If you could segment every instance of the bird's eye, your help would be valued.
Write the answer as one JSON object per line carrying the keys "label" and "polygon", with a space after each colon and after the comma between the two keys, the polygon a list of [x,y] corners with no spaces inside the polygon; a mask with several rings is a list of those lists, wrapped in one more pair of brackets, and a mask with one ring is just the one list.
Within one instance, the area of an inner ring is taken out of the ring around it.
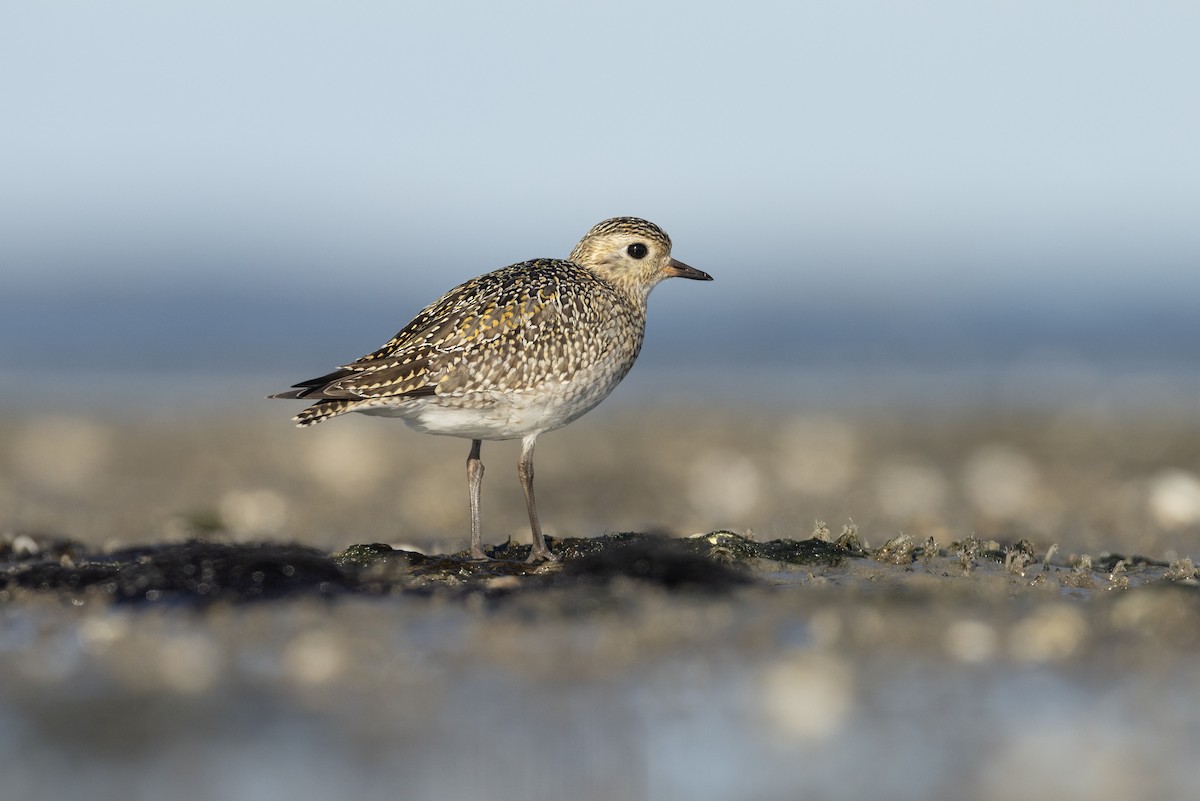
{"label": "bird's eye", "polygon": [[648,249],[645,244],[639,242],[628,245],[627,249],[628,255],[637,260],[643,259],[648,254]]}

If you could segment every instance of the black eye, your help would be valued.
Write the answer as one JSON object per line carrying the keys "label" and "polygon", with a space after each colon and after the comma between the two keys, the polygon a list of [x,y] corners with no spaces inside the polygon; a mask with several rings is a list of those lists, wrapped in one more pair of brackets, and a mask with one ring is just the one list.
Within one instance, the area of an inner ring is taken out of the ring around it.
{"label": "black eye", "polygon": [[648,247],[644,244],[639,242],[631,244],[627,247],[627,254],[633,258],[640,260],[646,256],[648,252]]}

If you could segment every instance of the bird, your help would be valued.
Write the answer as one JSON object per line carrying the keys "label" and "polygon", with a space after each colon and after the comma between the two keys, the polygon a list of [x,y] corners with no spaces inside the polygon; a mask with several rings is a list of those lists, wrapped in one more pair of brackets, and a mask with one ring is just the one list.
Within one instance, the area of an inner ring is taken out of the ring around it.
{"label": "bird", "polygon": [[521,439],[518,474],[523,489],[532,535],[529,563],[558,560],[545,542],[534,498],[534,446],[540,434],[565,426],[600,404],[629,372],[644,342],[648,295],[657,284],[671,276],[710,282],[712,275],[671,258],[671,239],[661,227],[638,217],[614,217],[593,225],[565,259],[539,258],[513,264],[466,281],[431,303],[381,347],[322,376],[300,382],[268,398],[313,401],[292,420],[304,428],[350,412],[400,418],[417,431],[472,440],[467,462],[472,560],[488,560],[481,543],[480,491],[483,471],[481,441]]}

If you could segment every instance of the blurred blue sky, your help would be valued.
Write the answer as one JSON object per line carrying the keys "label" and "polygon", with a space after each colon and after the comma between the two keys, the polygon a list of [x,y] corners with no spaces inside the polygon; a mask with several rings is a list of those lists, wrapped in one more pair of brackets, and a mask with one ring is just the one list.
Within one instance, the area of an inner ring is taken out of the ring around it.
{"label": "blurred blue sky", "polygon": [[[4,264],[5,364],[51,360],[74,340],[53,333],[76,322],[147,359],[146,338],[210,298],[209,330],[244,343],[303,322],[298,359],[333,332],[337,361],[371,350],[437,294],[470,275],[529,257],[566,254],[591,223],[616,214],[645,215],[670,231],[678,257],[716,275],[714,285],[668,284],[652,300],[664,321],[745,321],[759,302],[779,316],[823,311],[822,331],[850,312],[877,319],[898,310],[897,331],[934,321],[931,338],[955,338],[955,322],[977,307],[994,316],[1003,337],[1007,310],[1046,321],[1161,314],[1184,331],[1200,281],[1200,4],[1192,2],[886,2],[467,2],[417,3],[256,1],[159,2],[10,2],[0,13],[0,247]],[[212,319],[244,313],[269,328]],[[687,341],[685,326],[660,336]],[[754,336],[774,335],[761,320]]]}

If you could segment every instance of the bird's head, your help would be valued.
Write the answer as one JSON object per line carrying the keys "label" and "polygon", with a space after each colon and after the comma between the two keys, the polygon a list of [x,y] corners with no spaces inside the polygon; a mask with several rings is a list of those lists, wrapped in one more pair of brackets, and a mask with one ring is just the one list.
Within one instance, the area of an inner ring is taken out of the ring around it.
{"label": "bird's head", "polygon": [[653,287],[666,278],[680,277],[698,280],[713,280],[710,275],[671,258],[671,240],[663,230],[651,222],[636,217],[616,217],[601,222],[594,226],[573,249],[569,259],[636,296],[645,297]]}

